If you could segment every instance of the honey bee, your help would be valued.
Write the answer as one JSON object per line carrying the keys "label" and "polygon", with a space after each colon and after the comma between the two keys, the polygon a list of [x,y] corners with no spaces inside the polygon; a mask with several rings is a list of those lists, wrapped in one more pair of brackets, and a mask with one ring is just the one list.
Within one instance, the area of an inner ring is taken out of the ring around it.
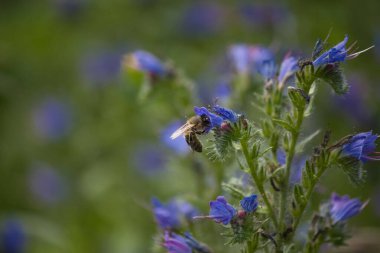
{"label": "honey bee", "polygon": [[200,152],[202,152],[202,145],[197,136],[205,133],[207,129],[211,127],[211,122],[209,118],[206,114],[204,114],[200,116],[194,116],[187,120],[187,122],[175,131],[170,137],[171,139],[175,139],[182,135],[184,135],[186,141],[193,151]]}

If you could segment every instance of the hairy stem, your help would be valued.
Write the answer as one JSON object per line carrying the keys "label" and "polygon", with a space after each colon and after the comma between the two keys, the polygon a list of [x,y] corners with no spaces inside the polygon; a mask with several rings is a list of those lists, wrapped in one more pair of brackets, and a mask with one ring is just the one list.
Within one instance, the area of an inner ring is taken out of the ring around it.
{"label": "hairy stem", "polygon": [[243,140],[240,141],[240,142],[245,159],[249,167],[251,176],[259,191],[264,201],[269,213],[269,215],[275,227],[278,228],[279,225],[272,206],[264,189],[264,187],[262,183],[259,179],[256,173],[257,168],[256,167],[250,157],[248,149],[248,145],[247,141]]}
{"label": "hairy stem", "polygon": [[317,173],[315,178],[307,191],[305,197],[306,201],[305,204],[301,206],[299,214],[295,219],[293,226],[293,232],[292,236],[294,235],[296,231],[301,220],[305,210],[311,198],[311,196],[317,183],[326,170],[328,166],[324,165],[323,167],[319,169],[318,173]]}

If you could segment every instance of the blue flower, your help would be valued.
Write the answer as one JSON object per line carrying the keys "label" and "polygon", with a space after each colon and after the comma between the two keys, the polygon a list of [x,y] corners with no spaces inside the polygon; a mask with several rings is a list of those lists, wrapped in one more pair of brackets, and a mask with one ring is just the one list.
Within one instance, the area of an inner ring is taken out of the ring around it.
{"label": "blue flower", "polygon": [[183,200],[175,200],[172,202],[176,205],[177,209],[181,215],[185,217],[188,220],[192,220],[192,218],[198,215],[199,215],[199,211],[192,205],[188,202]]}
{"label": "blue flower", "polygon": [[286,154],[284,150],[285,149],[280,148],[278,150],[277,148],[276,154],[277,162],[280,163],[278,164],[282,166],[286,164]]}
{"label": "blue flower", "polygon": [[44,139],[55,140],[59,139],[63,137],[68,134],[71,128],[72,124],[72,118],[71,111],[69,107],[65,102],[58,99],[51,97],[49,97],[42,100],[38,106],[34,109],[33,116],[33,121],[36,133]]}
{"label": "blue flower", "polygon": [[333,193],[330,200],[329,204],[330,204],[329,212],[331,217],[334,224],[338,222],[344,221],[360,213],[367,203],[363,203],[359,200],[355,198],[351,199],[350,199],[348,195],[340,196],[335,193]]}
{"label": "blue flower", "polygon": [[192,253],[192,249],[187,243],[185,238],[181,236],[174,233],[170,233],[167,231],[166,231],[163,245],[168,251],[168,253]]}
{"label": "blue flower", "polygon": [[13,219],[9,219],[11,220],[6,220],[1,229],[1,235],[0,250],[1,252],[10,253],[20,253],[25,252],[25,247],[26,237],[23,225],[22,224],[19,220]]}
{"label": "blue flower", "polygon": [[182,14],[182,19],[180,23],[180,32],[181,32],[190,37],[200,37],[209,36],[217,32],[221,29],[223,24],[225,20],[224,13],[222,6],[215,3],[203,2],[196,2],[187,7]]}
{"label": "blue flower", "polygon": [[342,153],[346,156],[354,157],[358,160],[365,162],[369,160],[380,160],[380,156],[371,156],[369,155],[374,154],[378,155],[378,152],[375,152],[376,146],[375,141],[377,140],[378,136],[372,134],[372,131],[368,131],[370,132],[365,132],[357,134],[350,138],[347,143],[342,146]]}
{"label": "blue flower", "polygon": [[108,84],[116,80],[120,73],[122,54],[117,51],[113,51],[105,50],[107,51],[93,52],[90,54],[85,56],[81,64],[81,71],[83,74],[84,78],[87,82],[95,87],[96,86],[100,87]]}
{"label": "blue flower", "polygon": [[251,196],[245,197],[239,202],[244,210],[245,211],[249,213],[250,212],[254,212],[257,208],[258,206],[257,195],[253,194]]}
{"label": "blue flower", "polygon": [[142,143],[135,145],[134,151],[130,153],[130,157],[129,161],[130,161],[133,168],[137,169],[137,171],[145,176],[156,176],[162,172],[166,169],[167,159],[165,153],[162,149],[157,147],[157,144],[151,143]]}
{"label": "blue flower", "polygon": [[278,82],[282,85],[298,70],[298,62],[296,58],[289,56],[286,56],[281,64],[278,78]]}
{"label": "blue flower", "polygon": [[178,138],[174,139],[174,140],[170,138],[171,134],[175,131],[180,127],[183,125],[180,121],[176,121],[171,123],[161,132],[161,140],[166,146],[174,151],[178,154],[184,155],[185,154],[189,153],[190,150],[184,138]]}
{"label": "blue flower", "polygon": [[127,55],[124,62],[125,66],[128,68],[134,69],[148,74],[152,76],[156,76],[161,77],[165,75],[166,73],[166,69],[164,65],[157,57],[147,51],[139,50]]}
{"label": "blue flower", "polygon": [[235,208],[229,204],[227,202],[224,197],[225,196],[218,196],[216,200],[210,202],[210,209],[209,216],[206,217],[213,219],[215,222],[220,223],[227,225],[232,219],[236,214],[237,212]]}
{"label": "blue flower", "polygon": [[336,45],[320,55],[318,58],[313,61],[313,65],[316,66],[320,66],[326,64],[330,64],[338,62],[342,62],[345,61],[347,55],[347,51],[345,47],[348,40],[348,36],[346,35],[343,41],[342,41]]}
{"label": "blue flower", "polygon": [[208,247],[201,243],[196,240],[189,232],[185,232],[184,235],[185,240],[188,245],[197,252],[202,253],[211,253],[210,249]]}
{"label": "blue flower", "polygon": [[213,111],[221,117],[224,119],[222,120],[227,120],[233,123],[237,122],[239,118],[239,114],[236,113],[230,109],[225,108],[218,105],[214,105],[216,106],[213,106]]}
{"label": "blue flower", "polygon": [[212,128],[216,127],[220,127],[223,122],[223,118],[215,114],[210,112],[204,107],[194,107],[194,111],[196,115],[200,116],[205,115],[209,117],[211,124],[209,129],[206,129],[206,133],[210,131]]}
{"label": "blue flower", "polygon": [[161,229],[169,229],[178,228],[180,225],[180,214],[177,206],[175,203],[171,202],[165,205],[160,202],[157,198],[152,198],[152,202],[153,212],[157,223]]}
{"label": "blue flower", "polygon": [[276,73],[276,68],[273,54],[269,49],[259,46],[250,46],[249,50],[249,54],[250,62],[252,63],[253,71],[258,73],[262,76],[267,79],[270,79],[274,77]]}
{"label": "blue flower", "polygon": [[58,172],[58,171],[45,165],[39,165],[37,168],[33,168],[30,175],[28,179],[29,181],[29,185],[30,191],[38,200],[47,204],[53,204],[57,203],[63,199],[66,195],[67,191],[66,187],[66,183],[64,179]]}
{"label": "blue flower", "polygon": [[249,48],[247,45],[243,44],[237,44],[229,47],[228,53],[228,57],[229,57],[231,62],[232,62],[233,67],[237,73],[248,73],[250,70],[250,65],[251,63],[249,55]]}

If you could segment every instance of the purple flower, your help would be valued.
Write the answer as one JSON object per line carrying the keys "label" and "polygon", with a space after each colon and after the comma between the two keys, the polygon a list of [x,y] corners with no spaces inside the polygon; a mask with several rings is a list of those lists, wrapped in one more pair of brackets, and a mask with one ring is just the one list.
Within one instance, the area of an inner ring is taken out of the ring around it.
{"label": "purple flower", "polygon": [[25,252],[25,247],[26,237],[23,225],[22,224],[19,220],[13,219],[9,219],[11,220],[6,220],[3,224],[1,230],[1,235],[0,251],[6,253],[20,253]]}
{"label": "purple flower", "polygon": [[218,105],[214,105],[216,106],[213,106],[213,111],[218,115],[224,120],[227,120],[233,123],[237,122],[239,118],[239,114],[236,113],[230,109],[222,107]]}
{"label": "purple flower", "polygon": [[180,214],[177,205],[173,202],[169,202],[169,203],[165,205],[160,202],[157,198],[152,198],[152,201],[151,201],[153,209],[154,216],[157,223],[161,229],[169,229],[178,228],[180,225]]}
{"label": "purple flower", "polygon": [[148,143],[141,143],[143,144],[136,145],[136,147],[132,153],[130,159],[133,165],[138,171],[147,176],[155,176],[160,172],[164,171],[167,161],[165,154],[162,149],[158,148],[157,145]]}
{"label": "purple flower", "polygon": [[129,68],[143,72],[153,77],[162,77],[166,74],[166,70],[165,66],[157,57],[150,53],[146,51],[140,50],[138,50],[125,56],[125,60],[124,62],[126,67]]}
{"label": "purple flower", "polygon": [[175,232],[170,233],[167,231],[166,231],[163,245],[168,251],[168,253],[192,253],[192,249],[187,243],[185,238],[181,236],[174,233]]}
{"label": "purple flower", "polygon": [[49,97],[42,100],[39,104],[34,110],[33,115],[33,121],[36,133],[43,138],[52,140],[56,140],[61,138],[68,134],[72,124],[72,118],[71,111],[69,107],[66,103],[53,97]]}
{"label": "purple flower", "polygon": [[232,219],[236,214],[237,212],[235,208],[229,204],[227,202],[224,197],[225,196],[218,196],[216,200],[210,202],[210,211],[208,216],[205,216],[205,218],[210,218],[214,220],[215,222],[220,223],[227,225]]}
{"label": "purple flower", "polygon": [[248,73],[251,69],[251,63],[249,55],[249,48],[247,45],[243,44],[237,44],[229,47],[228,52],[228,56],[233,66],[234,70],[238,73]]}
{"label": "purple flower", "polygon": [[81,70],[84,76],[85,80],[94,86],[104,86],[109,83],[115,81],[119,75],[121,67],[122,54],[118,52],[110,51],[104,51],[102,52],[96,52],[89,55],[85,56],[81,64]]}
{"label": "purple flower", "polygon": [[283,85],[298,69],[298,62],[296,58],[290,56],[286,56],[281,64],[278,78],[278,82]]}
{"label": "purple flower", "polygon": [[181,31],[186,35],[193,36],[209,36],[216,32],[218,32],[223,25],[224,17],[223,9],[219,5],[215,3],[207,3],[199,2],[194,4],[193,4],[186,8],[182,16],[182,20],[180,23],[180,27]]}
{"label": "purple flower", "polygon": [[350,199],[348,195],[340,196],[335,193],[333,193],[330,200],[329,204],[330,204],[329,212],[331,217],[334,224],[338,222],[344,221],[360,213],[366,205],[368,203],[362,203],[359,199],[353,198],[355,199]]}
{"label": "purple flower", "polygon": [[215,114],[210,112],[204,107],[194,107],[194,111],[196,115],[200,116],[205,115],[210,119],[211,124],[209,128],[207,130],[206,128],[206,133],[210,131],[212,128],[216,127],[220,127],[223,122],[223,118]]}
{"label": "purple flower", "polygon": [[213,91],[214,96],[212,97],[216,97],[218,100],[219,101],[230,98],[231,93],[231,89],[230,80],[226,80],[224,79],[220,81],[215,85],[214,92]]}
{"label": "purple flower", "polygon": [[[357,134],[350,138],[347,143],[342,146],[342,151],[343,155],[353,157],[364,162],[368,161],[369,160],[380,160],[379,152],[375,152],[376,146],[375,140],[376,141],[378,137],[378,135],[373,135],[371,130],[370,132],[365,132]],[[376,155],[374,156],[369,156],[371,155]]]}
{"label": "purple flower", "polygon": [[188,245],[197,252],[200,253],[211,253],[211,250],[205,245],[197,241],[189,232],[185,232],[184,235],[185,240]]}
{"label": "purple flower", "polygon": [[274,60],[274,56],[272,52],[268,49],[260,46],[250,46],[249,49],[249,57],[250,61],[252,64],[253,68],[253,72],[257,72],[258,73],[262,76],[267,79],[269,79],[273,78],[276,73],[276,68]]}
{"label": "purple flower", "polygon": [[43,165],[33,169],[32,170],[28,178],[30,191],[34,196],[38,200],[47,204],[52,204],[56,203],[60,201],[65,197],[66,193],[66,184],[64,180],[55,169]]}
{"label": "purple flower", "polygon": [[254,212],[257,208],[258,206],[257,195],[253,194],[251,196],[245,197],[240,201],[240,203],[245,212],[249,212],[247,213]]}
{"label": "purple flower", "polygon": [[[301,156],[302,157],[295,157],[292,162],[291,172],[290,177],[290,183],[292,184],[296,184],[300,182],[302,177],[302,173],[303,169],[305,166],[306,159],[305,158]],[[278,160],[279,165],[284,166],[286,163],[286,154],[284,150],[280,148],[281,149],[278,149],[276,153],[277,157],[277,162]]]}

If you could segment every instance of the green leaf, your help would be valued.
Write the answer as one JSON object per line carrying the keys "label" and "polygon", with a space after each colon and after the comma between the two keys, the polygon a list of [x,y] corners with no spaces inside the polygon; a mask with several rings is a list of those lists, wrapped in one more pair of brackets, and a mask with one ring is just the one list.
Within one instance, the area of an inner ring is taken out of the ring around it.
{"label": "green leaf", "polygon": [[303,151],[305,146],[320,133],[320,130],[316,130],[316,131],[305,138],[297,144],[296,149],[296,153],[299,153]]}
{"label": "green leaf", "polygon": [[295,131],[294,127],[290,124],[289,123],[289,122],[279,119],[273,119],[273,121],[276,125],[277,124],[290,132],[294,133]]}

